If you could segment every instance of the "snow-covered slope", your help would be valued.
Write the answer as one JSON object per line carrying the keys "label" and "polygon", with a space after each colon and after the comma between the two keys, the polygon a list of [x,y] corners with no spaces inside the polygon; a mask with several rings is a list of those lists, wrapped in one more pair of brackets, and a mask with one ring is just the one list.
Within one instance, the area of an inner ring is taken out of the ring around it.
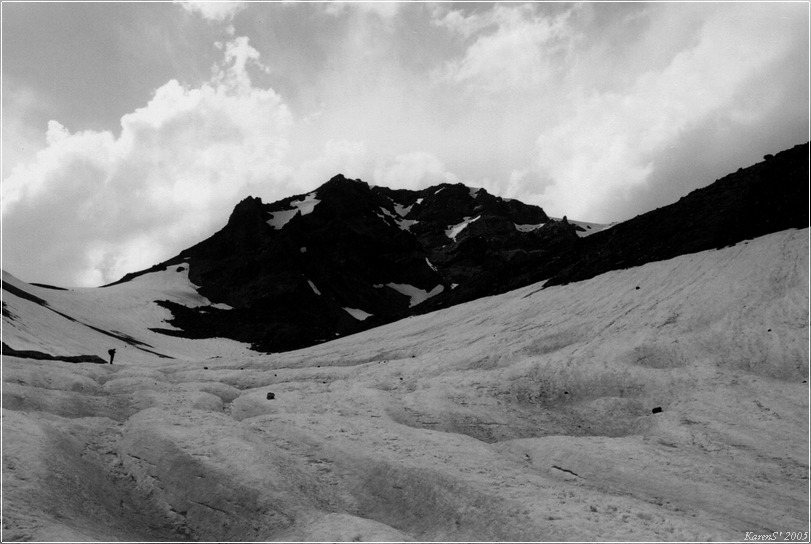
{"label": "snow-covered slope", "polygon": [[188,307],[217,309],[227,311],[227,305],[212,304],[198,293],[188,277],[188,266],[177,266],[164,271],[148,273],[121,284],[104,288],[84,288],[68,290],[46,288],[28,284],[3,271],[3,342],[16,351],[33,350],[55,356],[96,355],[107,358],[108,349],[116,349],[118,363],[147,364],[157,358],[174,359],[199,359],[224,356],[245,355],[251,353],[246,344],[224,339],[191,340],[159,333],[151,329],[173,329],[166,321],[172,315],[155,301],[168,300]]}
{"label": "snow-covered slope", "polygon": [[[746,535],[808,530],[809,230],[783,231],[735,245],[603,274],[587,281],[542,289],[540,284],[408,319],[298,351],[269,355],[250,354],[237,344],[161,337],[148,331],[165,317],[148,302],[168,287],[181,304],[206,304],[190,290],[181,270],[146,279],[121,291],[53,291],[3,279],[89,326],[130,335],[173,360],[130,347],[114,366],[3,358],[3,540],[306,540],[310,541],[499,540],[744,540]],[[39,304],[4,293],[4,342],[50,352],[107,350],[109,335],[95,336]]]}

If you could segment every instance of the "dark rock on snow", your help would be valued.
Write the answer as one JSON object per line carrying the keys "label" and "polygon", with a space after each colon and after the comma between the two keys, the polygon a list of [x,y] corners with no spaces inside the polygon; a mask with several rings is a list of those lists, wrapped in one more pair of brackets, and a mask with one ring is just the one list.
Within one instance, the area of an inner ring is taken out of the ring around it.
{"label": "dark rock on snow", "polygon": [[107,361],[97,355],[90,354],[86,355],[54,355],[34,350],[17,350],[2,342],[2,355],[38,360],[61,361],[75,363],[84,363],[107,364]]}

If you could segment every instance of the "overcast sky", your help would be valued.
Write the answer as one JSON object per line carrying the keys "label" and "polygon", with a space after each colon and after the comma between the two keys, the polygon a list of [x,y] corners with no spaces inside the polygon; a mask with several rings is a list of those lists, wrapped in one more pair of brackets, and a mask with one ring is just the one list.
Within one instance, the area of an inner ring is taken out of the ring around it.
{"label": "overcast sky", "polygon": [[166,259],[222,228],[236,202],[251,194],[267,202],[310,191],[339,172],[378,185],[416,189],[443,182],[460,182],[543,207],[551,215],[597,222],[621,221],[665,204],[732,171],[808,139],[809,7],[808,3],[579,3],[575,4],[277,3],[184,4],[158,3],[2,3],[2,251],[4,268],[24,280],[67,286],[97,286]]}

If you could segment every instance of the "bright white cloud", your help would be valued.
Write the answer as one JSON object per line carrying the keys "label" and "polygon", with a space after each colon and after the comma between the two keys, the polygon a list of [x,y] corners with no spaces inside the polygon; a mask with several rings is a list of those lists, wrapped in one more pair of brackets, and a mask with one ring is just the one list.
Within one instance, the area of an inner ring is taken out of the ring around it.
{"label": "bright white cloud", "polygon": [[317,186],[339,173],[351,178],[368,178],[370,159],[368,147],[364,142],[344,140],[331,140],[326,141],[322,154],[312,159],[303,161],[292,176],[296,181],[298,185],[313,187]]}
{"label": "bright white cloud", "polygon": [[178,2],[187,12],[200,14],[206,20],[219,23],[229,21],[239,12],[243,10],[247,6],[247,2],[233,1],[207,1],[182,1]]}
{"label": "bright white cloud", "polygon": [[[689,132],[730,122],[741,127],[768,126],[767,113],[777,106],[768,102],[783,94],[790,78],[775,69],[796,48],[807,48],[807,14],[786,4],[662,4],[613,10],[614,6],[579,4],[548,9],[540,4],[499,4],[488,10],[449,9],[443,6],[432,6],[432,21],[465,46],[434,73],[446,92],[465,97],[465,110],[448,108],[468,125],[455,141],[467,147],[470,162],[486,156],[490,163],[475,165],[479,179],[450,152],[428,148],[463,178],[499,194],[539,204],[552,213],[602,222],[622,219],[615,210],[630,208],[626,201],[650,184],[663,157],[685,146]],[[776,74],[779,83],[763,81],[764,74]],[[735,148],[719,149],[719,154],[736,154]]]}
{"label": "bright white cloud", "polygon": [[[56,121],[49,122],[46,148],[38,153],[35,161],[16,169],[3,183],[3,229],[13,237],[4,237],[4,257],[14,262],[22,277],[43,281],[68,278],[71,284],[89,285],[112,281],[127,272],[150,266],[176,249],[195,242],[204,234],[221,226],[234,203],[249,193],[262,193],[277,180],[287,180],[291,172],[282,163],[288,148],[287,137],[293,119],[286,105],[273,90],[253,87],[247,69],[259,56],[244,38],[226,44],[225,62],[217,66],[212,81],[195,88],[185,87],[173,80],[158,88],[148,105],[122,117],[119,137],[107,131],[84,131],[72,133]],[[41,248],[34,255],[29,252],[31,246]]]}
{"label": "bright white cloud", "polygon": [[467,16],[462,15],[460,11],[451,11],[434,21],[436,25],[444,27],[467,39],[476,38],[467,48],[463,57],[448,64],[445,76],[458,83],[466,83],[471,91],[480,92],[484,91],[493,92],[537,87],[557,75],[558,63],[554,62],[556,57],[570,49],[576,36],[568,22],[570,10],[554,17],[536,13],[532,4],[518,5],[496,5],[492,10]]}
{"label": "bright white cloud", "polygon": [[399,155],[389,161],[381,161],[376,167],[373,174],[374,184],[397,188],[420,189],[442,183],[459,183],[458,177],[452,173],[447,171],[443,163],[437,157],[427,152],[422,151]]}
{"label": "bright white cloud", "polygon": [[[626,88],[603,92],[576,92],[564,103],[554,124],[543,131],[538,138],[537,170],[541,178],[550,182],[543,199],[558,214],[591,218],[606,212],[611,203],[626,198],[630,191],[646,183],[654,169],[657,158],[679,143],[679,138],[688,130],[703,122],[711,115],[735,115],[731,102],[748,79],[787,52],[792,39],[790,34],[777,35],[763,30],[762,18],[753,13],[753,5],[742,5],[733,13],[728,9],[710,15],[698,30],[694,47],[677,52],[663,69],[643,72]],[[670,10],[662,17],[678,17],[682,10]],[[608,220],[607,215],[595,219]]]}

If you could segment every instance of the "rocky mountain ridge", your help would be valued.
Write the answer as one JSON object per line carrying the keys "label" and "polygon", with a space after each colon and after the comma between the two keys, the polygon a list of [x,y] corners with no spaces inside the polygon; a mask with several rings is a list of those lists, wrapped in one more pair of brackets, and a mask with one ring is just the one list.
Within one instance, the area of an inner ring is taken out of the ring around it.
{"label": "rocky mountain ridge", "polygon": [[149,270],[127,276],[117,283],[131,280],[141,274],[170,267],[189,268],[189,277],[203,296],[228,308],[190,308],[164,301],[182,332],[164,330],[168,334],[183,334],[192,337],[225,337],[252,343],[258,350],[275,351],[306,346],[412,315],[432,299],[441,307],[480,297],[491,289],[490,277],[497,271],[541,262],[577,240],[576,227],[565,221],[552,221],[541,208],[491,195],[484,190],[446,184],[417,191],[387,189],[337,175],[313,192],[267,204],[252,196],[242,200],[235,208],[226,226],[214,235]]}
{"label": "rocky mountain ridge", "polygon": [[198,338],[223,337],[250,343],[254,349],[269,352],[301,348],[413,315],[504,292],[544,280],[547,286],[582,280],[609,271],[737,243],[742,240],[785,229],[808,227],[808,144],[802,144],[729,175],[668,205],[587,237],[581,228],[566,220],[552,221],[540,207],[502,198],[459,184],[444,184],[417,191],[373,186],[338,175],[312,192],[267,204],[252,196],[237,204],[226,226],[211,237],[147,270],[125,276],[117,283],[126,282],[142,274],[171,267],[187,272],[201,295],[218,304],[214,307],[190,308],[167,300],[160,303],[172,312],[175,330],[161,329],[163,333]]}

